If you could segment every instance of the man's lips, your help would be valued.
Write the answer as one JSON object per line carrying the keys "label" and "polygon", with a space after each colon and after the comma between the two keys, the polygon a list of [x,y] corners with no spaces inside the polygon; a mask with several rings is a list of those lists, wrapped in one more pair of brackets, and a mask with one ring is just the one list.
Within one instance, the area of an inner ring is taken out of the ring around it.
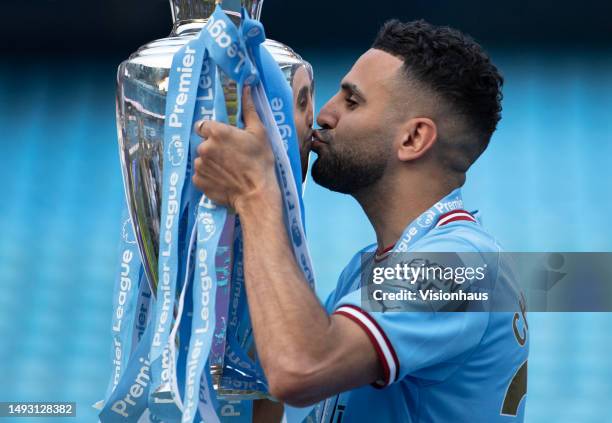
{"label": "man's lips", "polygon": [[323,145],[327,145],[330,143],[329,142],[321,137],[319,131],[315,130],[312,135],[312,138],[311,147],[313,151],[317,152],[317,149],[321,147]]}
{"label": "man's lips", "polygon": [[310,131],[307,136],[302,139],[301,142],[300,149],[308,152],[311,150],[311,146],[313,139],[313,131]]}
{"label": "man's lips", "polygon": [[323,146],[327,145],[327,143],[320,140],[320,139],[313,137],[311,144],[311,150],[317,153],[319,153],[319,152],[322,147]]}
{"label": "man's lips", "polygon": [[323,143],[329,144],[327,133],[323,132],[324,130],[319,129],[315,129],[312,133],[313,142],[315,140],[319,141]]}

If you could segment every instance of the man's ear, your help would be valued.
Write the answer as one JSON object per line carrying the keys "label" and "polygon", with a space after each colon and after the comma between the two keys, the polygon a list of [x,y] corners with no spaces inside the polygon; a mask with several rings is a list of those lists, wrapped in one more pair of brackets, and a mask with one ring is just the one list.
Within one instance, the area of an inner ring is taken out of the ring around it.
{"label": "man's ear", "polygon": [[398,134],[399,140],[397,153],[399,161],[411,161],[419,158],[428,152],[433,146],[437,139],[437,127],[433,120],[428,118],[418,117],[406,121],[401,127]]}

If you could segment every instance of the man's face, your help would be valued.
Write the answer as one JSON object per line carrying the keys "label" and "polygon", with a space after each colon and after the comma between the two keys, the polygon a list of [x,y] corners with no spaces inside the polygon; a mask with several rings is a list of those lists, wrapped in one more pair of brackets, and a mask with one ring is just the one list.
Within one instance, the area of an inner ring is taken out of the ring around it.
{"label": "man's face", "polygon": [[294,105],[294,120],[299,144],[302,170],[302,181],[306,179],[312,134],[313,118],[314,113],[313,94],[312,90],[313,86],[311,78],[305,66],[301,65],[294,74],[291,85],[292,86]]}
{"label": "man's face", "polygon": [[312,167],[312,175],[315,182],[331,190],[348,194],[355,194],[379,181],[385,172],[393,153],[392,142],[397,127],[395,106],[392,100],[395,78],[403,62],[399,59],[381,50],[371,49],[361,56],[342,81],[340,90],[322,109],[316,121],[323,129],[315,131],[311,148],[319,155]]}

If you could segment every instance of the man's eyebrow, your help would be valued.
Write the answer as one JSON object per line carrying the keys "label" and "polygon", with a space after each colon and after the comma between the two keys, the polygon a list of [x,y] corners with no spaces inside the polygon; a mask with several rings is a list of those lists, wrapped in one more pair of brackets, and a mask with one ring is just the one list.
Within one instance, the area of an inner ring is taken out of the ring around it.
{"label": "man's eyebrow", "polygon": [[342,82],[341,86],[342,90],[346,91],[352,95],[353,95],[363,102],[365,103],[366,99],[364,95],[360,89],[358,88],[356,84],[345,81],[346,82]]}

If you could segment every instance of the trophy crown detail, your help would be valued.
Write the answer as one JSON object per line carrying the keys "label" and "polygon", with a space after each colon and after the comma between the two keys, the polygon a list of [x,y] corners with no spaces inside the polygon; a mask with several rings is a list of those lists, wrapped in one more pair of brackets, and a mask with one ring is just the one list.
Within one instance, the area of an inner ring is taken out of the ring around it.
{"label": "trophy crown detail", "polygon": [[186,21],[199,21],[207,19],[214,11],[217,3],[219,3],[229,16],[240,17],[241,8],[245,7],[246,9],[253,18],[259,20],[260,17],[263,0],[170,0],[173,20],[175,27],[179,24]]}

